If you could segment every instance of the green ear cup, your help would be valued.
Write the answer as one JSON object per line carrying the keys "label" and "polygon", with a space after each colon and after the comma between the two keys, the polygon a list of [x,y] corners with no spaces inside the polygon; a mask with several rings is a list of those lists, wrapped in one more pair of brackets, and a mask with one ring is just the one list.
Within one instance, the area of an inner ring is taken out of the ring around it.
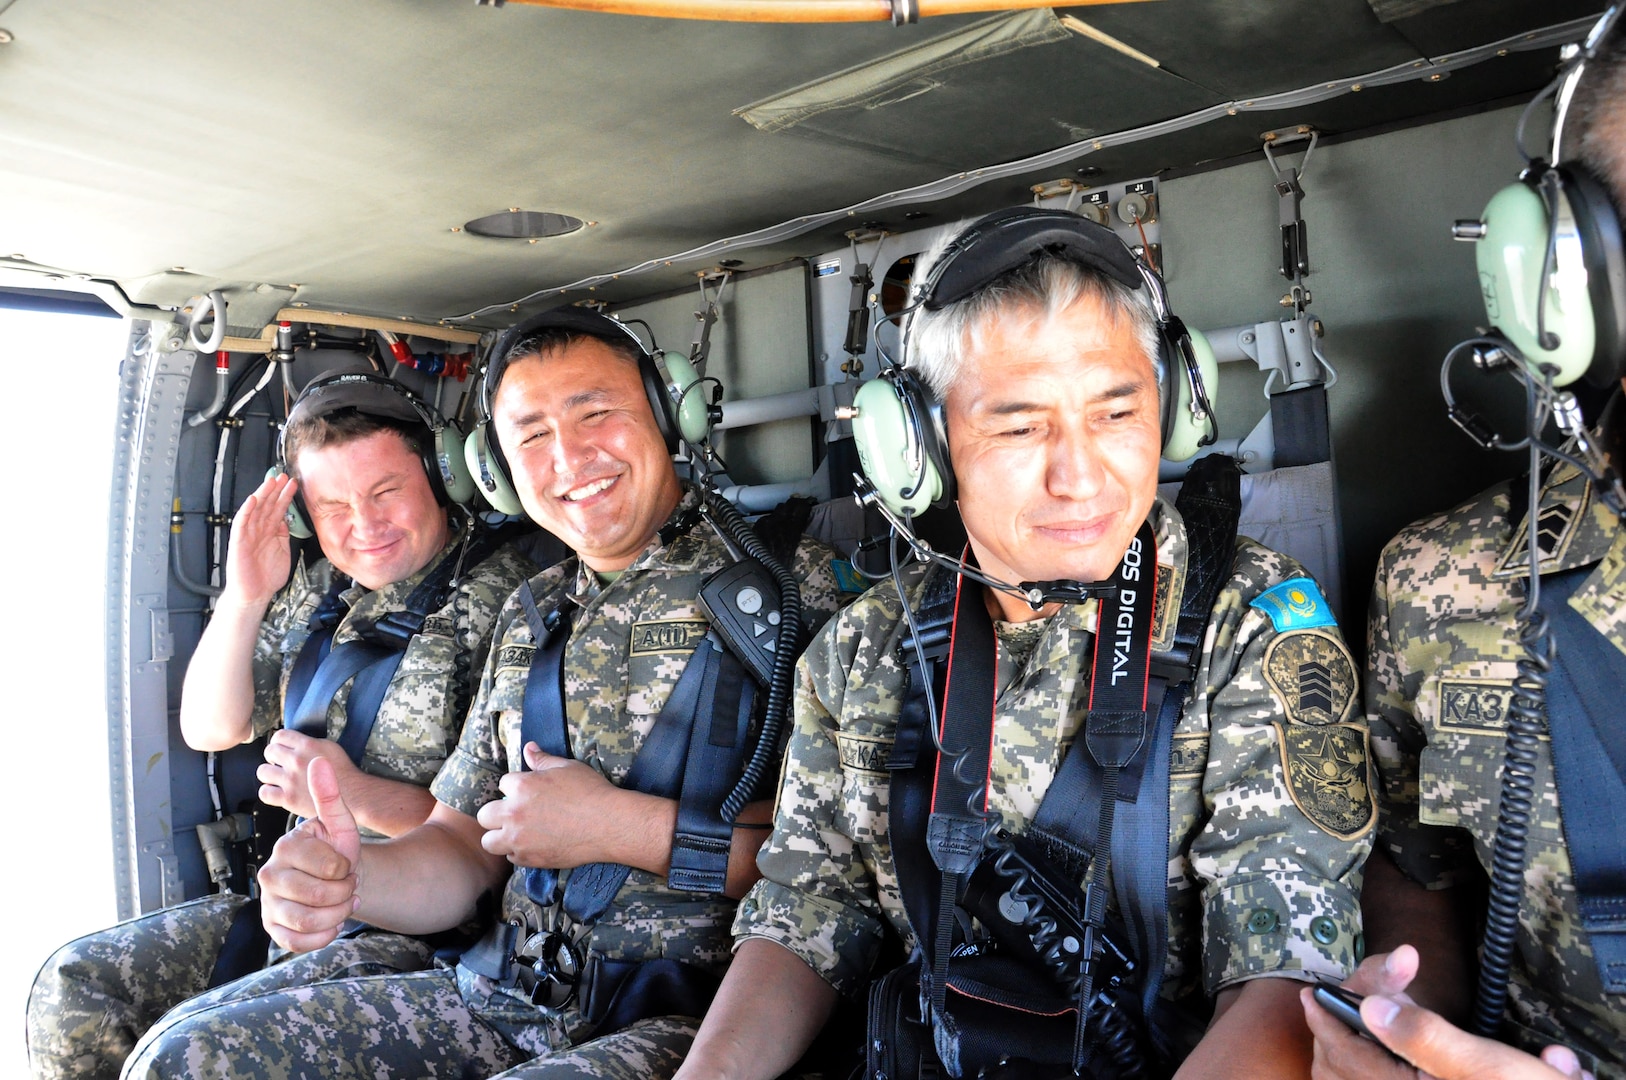
{"label": "green ear cup", "polygon": [[[302,501],[296,493],[295,499],[288,506],[285,517],[291,538],[308,539],[315,535],[302,510]],[[265,480],[284,474],[285,470],[279,465],[274,465],[266,471]]]}
{"label": "green ear cup", "polygon": [[889,381],[883,378],[863,383],[854,397],[852,427],[862,468],[883,502],[895,513],[913,515],[920,514],[943,495],[944,484],[919,438],[910,436],[911,425],[899,393]]}
{"label": "green ear cup", "polygon": [[474,485],[493,509],[510,516],[523,516],[525,512],[505,472],[488,445],[489,424],[480,424],[464,443],[465,463]]}
{"label": "green ear cup", "polygon": [[[1162,457],[1171,461],[1187,460],[1197,453],[1201,439],[1211,430],[1216,421],[1214,417],[1194,418],[1191,410],[1192,398],[1191,386],[1183,372],[1171,371],[1168,375],[1171,385],[1164,391],[1174,395],[1174,412],[1171,418],[1171,430],[1163,448]],[[1218,364],[1210,343],[1199,330],[1187,330],[1203,387],[1211,407],[1214,405],[1218,383]]]}
{"label": "green ear cup", "polygon": [[[1581,378],[1592,362],[1596,345],[1596,330],[1586,278],[1579,251],[1569,251],[1574,236],[1566,199],[1560,194],[1559,235],[1554,274],[1545,285],[1540,281],[1549,235],[1548,210],[1540,194],[1526,183],[1516,183],[1503,189],[1492,198],[1481,217],[1486,231],[1476,246],[1476,258],[1487,315],[1492,325],[1504,334],[1528,361],[1556,365],[1555,383],[1562,386]],[[1557,349],[1543,349],[1538,332],[1538,311],[1545,291],[1545,326],[1559,340]]]}
{"label": "green ear cup", "polygon": [[706,440],[710,435],[711,419],[704,387],[700,386],[700,376],[685,354],[667,350],[661,357],[662,374],[672,401],[672,414],[683,439],[697,444]]}
{"label": "green ear cup", "polygon": [[465,504],[473,497],[476,487],[472,471],[467,463],[465,449],[466,439],[456,424],[449,421],[435,433],[435,457],[442,484],[451,502]]}

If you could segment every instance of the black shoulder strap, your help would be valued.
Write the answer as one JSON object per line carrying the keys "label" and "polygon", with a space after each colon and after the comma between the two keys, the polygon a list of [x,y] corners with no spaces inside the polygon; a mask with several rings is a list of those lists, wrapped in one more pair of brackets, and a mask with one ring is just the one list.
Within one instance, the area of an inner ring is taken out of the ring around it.
{"label": "black shoulder strap", "polygon": [[1557,649],[1548,689],[1547,713],[1559,802],[1581,918],[1605,992],[1626,994],[1626,725],[1620,722],[1619,694],[1626,683],[1626,656],[1566,602],[1593,570],[1592,566],[1542,578],[1540,608],[1552,622]]}
{"label": "black shoulder strap", "polygon": [[816,501],[807,496],[792,496],[753,522],[753,530],[776,560],[787,566],[791,565],[794,553],[809,523]]}
{"label": "black shoulder strap", "polygon": [[[540,611],[529,580],[521,584],[518,593],[534,646],[522,701],[521,744],[534,742],[547,754],[563,757],[570,756],[563,687],[563,656],[571,630],[568,603],[560,603],[545,613]],[[530,899],[544,907],[551,907],[558,899],[558,870],[550,868],[526,868],[524,872],[525,890]],[[527,767],[522,757],[518,764],[522,770]]]}
{"label": "black shoulder strap", "polygon": [[[674,840],[669,885],[684,891],[720,892],[723,888],[733,827],[715,812],[738,774],[746,746],[755,688],[739,660],[710,632],[691,657],[623,780],[623,788],[680,800],[678,826]],[[542,613],[528,582],[521,586],[519,597],[536,646],[528,673],[522,708],[521,737],[555,756],[571,756],[565,707],[563,660],[570,633],[568,609],[564,603]],[[602,915],[631,872],[627,866],[597,862],[573,869],[561,899],[558,870],[534,867],[526,871],[526,891],[533,900],[547,907],[562,899],[565,912],[579,923],[590,923]]]}
{"label": "black shoulder strap", "polygon": [[[316,607],[307,623],[309,634],[294,661],[284,693],[283,712],[284,727],[296,729],[295,719],[318,668],[331,651],[333,635],[349,606],[341,597],[351,584],[349,577],[335,571],[328,590]],[[321,736],[325,736],[325,718]]]}
{"label": "black shoulder strap", "polygon": [[[360,630],[358,638],[333,648],[332,637],[346,609],[336,597],[350,582],[338,576],[312,619],[313,633],[295,661],[284,700],[284,726],[314,737],[328,737],[327,712],[337,692],[348,682],[352,688],[346,704],[346,721],[337,741],[352,762],[359,766],[383,701],[411,638],[421,631],[429,616],[445,606],[457,585],[460,569],[476,567],[503,541],[495,531],[476,526],[475,532],[442,558],[409,595],[402,610],[388,612]],[[453,627],[454,649],[462,649]]]}
{"label": "black shoulder strap", "polygon": [[[962,589],[960,576],[934,567],[928,570],[922,607],[915,621],[915,633],[899,644],[899,660],[909,668],[911,681],[887,763],[889,773],[888,830],[902,899],[929,978],[929,1016],[942,1016],[955,921],[953,911],[963,876],[969,873],[981,852],[985,827],[986,790],[994,699],[994,631],[978,588]],[[935,682],[941,717],[931,716],[927,690]],[[939,724],[938,741],[954,754],[939,755],[926,725]],[[950,674],[956,664],[958,679]]]}
{"label": "black shoulder strap", "polygon": [[1194,675],[1212,605],[1233,567],[1241,501],[1240,486],[1241,468],[1234,458],[1213,453],[1192,464],[1174,504],[1185,526],[1188,548],[1185,586],[1176,626],[1175,643],[1165,656],[1182,671],[1158,669],[1173,683],[1186,682]]}

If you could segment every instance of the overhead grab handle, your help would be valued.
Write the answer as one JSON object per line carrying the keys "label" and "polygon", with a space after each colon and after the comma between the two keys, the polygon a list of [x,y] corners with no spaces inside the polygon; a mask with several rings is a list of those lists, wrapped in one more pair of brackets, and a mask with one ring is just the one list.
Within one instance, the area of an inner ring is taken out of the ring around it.
{"label": "overhead grab handle", "polygon": [[[215,290],[192,301],[188,330],[189,345],[195,352],[214,353],[219,350],[225,339],[227,326],[226,304],[222,291]],[[213,323],[207,338],[199,337],[202,326],[212,315]]]}

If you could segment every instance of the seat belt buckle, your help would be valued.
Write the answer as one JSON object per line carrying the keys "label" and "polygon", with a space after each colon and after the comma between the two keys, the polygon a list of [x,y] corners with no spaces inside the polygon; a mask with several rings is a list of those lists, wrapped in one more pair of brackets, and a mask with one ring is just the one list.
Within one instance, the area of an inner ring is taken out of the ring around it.
{"label": "seat belt buckle", "polygon": [[424,618],[407,611],[391,611],[373,622],[369,636],[380,644],[392,644],[403,649],[414,635],[421,631]]}
{"label": "seat belt buckle", "polygon": [[679,832],[674,835],[667,886],[677,891],[721,894],[726,886],[728,861],[731,850],[731,842],[693,833]]}

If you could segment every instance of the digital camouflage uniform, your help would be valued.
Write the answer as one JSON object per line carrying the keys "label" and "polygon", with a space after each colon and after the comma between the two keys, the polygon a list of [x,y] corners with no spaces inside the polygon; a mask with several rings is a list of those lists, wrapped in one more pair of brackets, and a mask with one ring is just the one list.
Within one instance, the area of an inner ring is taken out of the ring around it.
{"label": "digital camouflage uniform", "polygon": [[[141,916],[67,944],[45,963],[30,993],[27,1026],[31,1061],[37,1077],[115,1077],[139,1036],[171,1008],[205,990],[233,917],[248,898],[237,894],[215,894]],[[476,673],[484,662],[491,628],[503,601],[536,566],[507,544],[466,572],[451,600],[426,620],[422,631],[411,639],[382,701],[359,767],[370,774],[426,788],[456,743]],[[253,737],[264,736],[282,725],[282,690],[308,633],[307,623],[331,584],[332,566],[322,559],[308,570],[302,564],[263,618],[253,651]],[[279,961],[262,971],[209,993],[213,997],[264,990],[342,975],[418,970],[432,962],[433,948],[415,938],[362,927],[324,950]],[[404,607],[409,594],[452,548],[451,543],[417,575],[372,592],[354,585],[343,593],[352,606],[335,630],[335,645],[356,638],[358,625]],[[329,736],[336,738],[344,726],[348,684],[336,696],[328,711]]]}
{"label": "digital camouflage uniform", "polygon": [[[1381,555],[1370,612],[1370,654],[1366,691],[1374,748],[1386,795],[1382,841],[1404,873],[1427,887],[1448,887],[1477,862],[1488,870],[1497,822],[1507,714],[1521,648],[1514,616],[1523,603],[1528,564],[1525,524],[1509,522],[1509,486],[1503,483],[1443,514],[1423,519],[1397,534]],[[1548,739],[1542,738],[1536,752],[1532,825],[1528,837],[1529,858],[1510,997],[1509,1033],[1517,1044],[1534,1053],[1554,1041],[1571,1046],[1598,1077],[1626,1078],[1626,998],[1603,993],[1578,911]],[[1563,464],[1544,484],[1540,520],[1541,574],[1597,565],[1569,602],[1608,640],[1626,652],[1626,532],[1577,469]]]}
{"label": "digital camouflage uniform", "polygon": [[[1249,604],[1267,590],[1303,573],[1294,561],[1241,539],[1230,579],[1217,596],[1195,683],[1202,691],[1185,706],[1171,746],[1168,941],[1164,996],[1206,1020],[1206,996],[1256,975],[1341,979],[1359,959],[1359,874],[1377,812],[1369,785],[1367,734],[1355,707],[1356,672],[1334,626],[1280,633],[1266,612]],[[795,727],[787,754],[773,833],[758,859],[764,877],[741,903],[735,925],[736,939],[765,938],[785,946],[844,994],[855,995],[868,981],[888,924],[912,951],[915,942],[903,904],[888,838],[889,778],[885,767],[908,682],[896,650],[907,631],[893,585],[883,582],[837,617],[802,658]],[[1013,832],[1032,819],[1085,715],[1096,604],[1092,601],[1028,623],[995,623],[998,655],[989,805]],[[1158,537],[1157,648],[1169,645],[1185,579],[1187,543],[1180,515],[1160,499],[1150,515]],[[906,592],[918,611],[925,574],[917,564],[904,574]],[[1294,585],[1298,601],[1327,610],[1306,579]]]}
{"label": "digital camouflage uniform", "polygon": [[[662,1016],[589,1042],[591,1029],[575,1005],[547,1011],[461,966],[453,970],[330,983],[237,1002],[155,1030],[132,1057],[129,1077],[182,1076],[200,1071],[265,1080],[310,1076],[486,1076],[517,1066],[510,1075],[632,1077],[671,1075],[698,1027],[698,1019]],[[573,756],[620,783],[708,625],[697,599],[702,578],[732,562],[721,542],[702,525],[663,545],[657,541],[608,585],[573,558],[531,579],[539,611],[572,599],[572,629],[563,661],[568,736]],[[440,802],[471,816],[496,797],[502,775],[522,769],[522,701],[535,645],[517,594],[503,609],[476,701],[460,741],[432,788]],[[663,877],[634,869],[608,909],[585,934],[583,946],[613,959],[675,959],[722,974],[729,957],[728,927],[736,904],[719,896],[672,891]],[[841,602],[829,548],[804,538],[789,569],[801,584],[805,626],[821,626]],[[524,924],[519,938],[567,921],[557,909],[543,910],[526,896],[522,870],[507,881],[501,916]],[[674,517],[692,512],[698,497],[689,489]]]}

